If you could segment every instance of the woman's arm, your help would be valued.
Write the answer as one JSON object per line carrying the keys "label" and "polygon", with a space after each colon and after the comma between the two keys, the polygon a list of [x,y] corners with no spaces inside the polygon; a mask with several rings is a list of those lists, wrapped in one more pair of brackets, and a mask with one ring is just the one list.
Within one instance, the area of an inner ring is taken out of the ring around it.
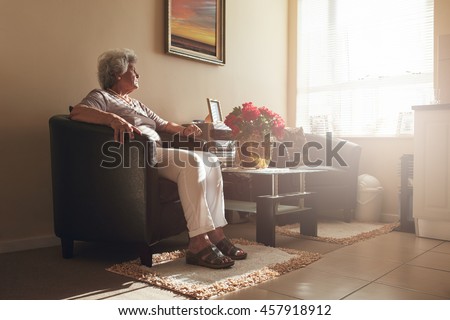
{"label": "woman's arm", "polygon": [[114,140],[123,143],[124,139],[124,134],[126,133],[130,134],[130,138],[134,138],[133,132],[135,132],[141,135],[141,131],[136,127],[131,124],[121,117],[115,114],[107,112],[97,109],[86,106],[87,105],[77,104],[72,110],[70,114],[70,119],[77,121],[85,122],[95,124],[105,125],[111,127],[114,131]]}
{"label": "woman's arm", "polygon": [[192,134],[197,135],[201,135],[202,131],[199,127],[194,124],[190,124],[187,126],[183,126],[173,122],[168,122],[164,129],[165,132],[172,133],[180,133],[181,135],[188,136]]}
{"label": "woman's arm", "polygon": [[[190,124],[186,126],[180,125],[174,122],[164,120],[160,117],[153,111],[147,107],[147,106],[140,102],[141,107],[144,109],[150,119],[154,120],[157,124],[157,130],[160,131],[166,132],[171,134],[175,134],[179,133],[180,135],[187,136],[194,134],[195,135],[199,135],[203,132],[199,127],[194,124]],[[166,124],[161,124],[163,122]]]}

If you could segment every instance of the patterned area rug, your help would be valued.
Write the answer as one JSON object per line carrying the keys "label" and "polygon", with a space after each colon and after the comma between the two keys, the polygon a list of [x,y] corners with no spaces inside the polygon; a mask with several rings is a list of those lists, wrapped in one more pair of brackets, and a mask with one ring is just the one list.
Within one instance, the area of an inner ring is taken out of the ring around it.
{"label": "patterned area rug", "polygon": [[231,268],[215,270],[186,264],[184,251],[177,251],[153,255],[153,267],[149,268],[141,265],[139,259],[115,265],[106,270],[119,274],[165,289],[169,290],[192,299],[207,299],[261,283],[275,278],[292,271],[301,268],[320,259],[320,254],[297,250],[268,247],[242,239],[231,240],[249,253],[247,259],[236,262]]}
{"label": "patterned area rug", "polygon": [[345,245],[350,245],[354,243],[376,237],[380,235],[389,233],[399,226],[399,222],[384,224],[386,223],[376,223],[352,221],[351,223],[337,220],[319,220],[318,225],[318,236],[316,237],[301,235],[300,232],[300,224],[295,224],[276,227],[276,232],[279,234],[306,239],[310,239],[327,242]]}

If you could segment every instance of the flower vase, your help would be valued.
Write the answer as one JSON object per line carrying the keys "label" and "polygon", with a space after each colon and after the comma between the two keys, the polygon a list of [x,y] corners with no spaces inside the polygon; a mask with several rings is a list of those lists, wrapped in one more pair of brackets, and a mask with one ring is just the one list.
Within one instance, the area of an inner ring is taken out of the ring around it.
{"label": "flower vase", "polygon": [[240,167],[245,168],[263,169],[268,167],[270,163],[271,147],[270,138],[268,139],[259,134],[253,134],[246,137],[241,137],[238,141],[236,156],[236,160]]}

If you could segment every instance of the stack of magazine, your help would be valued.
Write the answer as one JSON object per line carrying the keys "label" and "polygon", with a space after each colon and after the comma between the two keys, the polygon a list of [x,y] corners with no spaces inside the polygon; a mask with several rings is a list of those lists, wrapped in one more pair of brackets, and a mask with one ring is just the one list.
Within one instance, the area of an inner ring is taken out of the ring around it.
{"label": "stack of magazine", "polygon": [[207,142],[204,149],[212,153],[217,156],[220,162],[222,167],[232,167],[234,163],[235,155],[235,141],[227,140],[214,140]]}

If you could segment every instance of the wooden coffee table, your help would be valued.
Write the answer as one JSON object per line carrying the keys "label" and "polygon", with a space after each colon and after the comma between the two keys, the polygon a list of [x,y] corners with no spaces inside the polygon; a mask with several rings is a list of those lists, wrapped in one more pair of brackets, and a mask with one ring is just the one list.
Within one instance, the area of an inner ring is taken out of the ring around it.
{"label": "wooden coffee table", "polygon": [[[306,199],[313,196],[313,193],[306,191],[305,179],[304,175],[323,171],[317,169],[306,167],[294,168],[281,168],[251,169],[236,167],[227,167],[222,169],[223,174],[232,173],[255,175],[267,175],[271,176],[271,194],[258,196],[255,202],[236,200],[229,200],[225,199],[225,208],[228,210],[233,210],[254,213],[256,214],[256,241],[265,245],[275,247],[275,236],[276,218],[278,215],[291,214],[298,214],[301,220],[300,229],[301,234],[312,236],[317,236],[317,217],[312,205],[306,208],[305,203]],[[278,179],[280,175],[298,175],[300,182],[300,187],[298,191],[285,194],[279,194],[278,189]],[[297,205],[290,205],[282,204],[283,201],[293,199]]]}

